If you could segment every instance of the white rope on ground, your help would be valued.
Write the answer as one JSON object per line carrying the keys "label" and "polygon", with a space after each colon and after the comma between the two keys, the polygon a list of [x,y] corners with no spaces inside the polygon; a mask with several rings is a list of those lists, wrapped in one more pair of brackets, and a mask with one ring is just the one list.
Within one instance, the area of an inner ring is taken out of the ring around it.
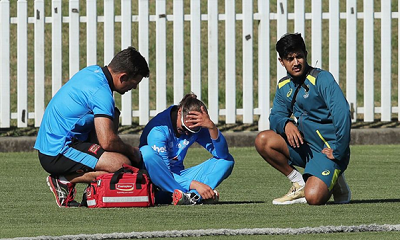
{"label": "white rope on ground", "polygon": [[381,232],[400,231],[400,225],[395,225],[383,224],[385,225],[369,224],[371,225],[347,226],[326,226],[314,227],[292,228],[255,228],[233,229],[211,229],[189,230],[154,231],[144,232],[117,233],[103,234],[84,234],[74,235],[52,236],[25,237],[6,239],[0,239],[1,240],[78,240],[90,240],[113,239],[131,239],[154,238],[164,238],[187,237],[216,236],[253,235],[288,235],[311,234],[338,233],[361,232]]}

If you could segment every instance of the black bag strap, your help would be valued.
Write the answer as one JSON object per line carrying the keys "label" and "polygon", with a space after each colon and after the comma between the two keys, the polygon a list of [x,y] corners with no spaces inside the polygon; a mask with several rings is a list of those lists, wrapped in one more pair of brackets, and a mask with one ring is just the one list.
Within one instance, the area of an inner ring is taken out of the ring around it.
{"label": "black bag strap", "polygon": [[[132,173],[136,172],[132,170],[132,169],[124,167],[121,168],[115,172],[114,173],[110,181],[110,188],[111,190],[115,190],[116,188],[115,186],[118,182],[123,173]],[[143,187],[141,186],[144,178],[143,177],[143,173],[140,169],[137,173],[136,185],[136,189],[140,189]]]}
{"label": "black bag strap", "polygon": [[291,111],[292,111],[288,117],[290,117],[292,115],[293,111],[294,103],[295,105],[297,95],[301,87],[303,87],[306,91],[307,93],[309,90],[309,89],[307,85],[303,82],[304,83],[300,84],[299,85],[296,89],[291,102],[291,108],[290,106]]}
{"label": "black bag strap", "polygon": [[[296,89],[293,97],[291,102],[291,106],[290,108],[292,112],[288,117],[292,117],[291,116],[293,112],[293,108],[296,101],[297,95],[301,87],[303,87],[307,93],[309,91],[309,87],[303,82],[304,83],[300,84],[299,85]],[[306,79],[308,75],[310,75],[314,77],[317,77],[318,73],[319,75],[320,70],[318,69],[312,68],[314,67],[309,66],[308,73],[307,71],[306,77]]]}

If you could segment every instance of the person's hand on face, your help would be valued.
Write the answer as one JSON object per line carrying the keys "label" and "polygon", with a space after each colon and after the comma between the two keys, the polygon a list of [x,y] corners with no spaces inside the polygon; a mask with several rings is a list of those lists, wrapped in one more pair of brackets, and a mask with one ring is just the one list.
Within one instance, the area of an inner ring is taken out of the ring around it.
{"label": "person's hand on face", "polygon": [[187,115],[184,122],[186,124],[184,125],[189,125],[192,130],[196,130],[199,128],[208,128],[206,129],[214,128],[215,126],[213,122],[212,122],[208,113],[204,107],[202,105],[200,113],[199,111],[190,111]]}

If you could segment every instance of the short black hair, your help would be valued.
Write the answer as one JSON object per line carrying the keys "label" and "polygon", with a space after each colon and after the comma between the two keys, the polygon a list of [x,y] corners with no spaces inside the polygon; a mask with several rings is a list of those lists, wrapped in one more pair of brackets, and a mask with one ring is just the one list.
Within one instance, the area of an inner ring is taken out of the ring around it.
{"label": "short black hair", "polygon": [[147,78],[149,77],[149,69],[147,61],[145,59],[134,47],[130,46],[116,54],[108,66],[112,69],[113,72],[118,73],[126,73],[128,78],[131,79],[135,77],[139,74]]}
{"label": "short black hair", "polygon": [[276,50],[278,53],[280,58],[284,58],[288,56],[288,54],[301,50],[305,53],[307,52],[304,40],[301,35],[300,33],[288,33],[284,35],[280,38],[280,39],[276,44]]}

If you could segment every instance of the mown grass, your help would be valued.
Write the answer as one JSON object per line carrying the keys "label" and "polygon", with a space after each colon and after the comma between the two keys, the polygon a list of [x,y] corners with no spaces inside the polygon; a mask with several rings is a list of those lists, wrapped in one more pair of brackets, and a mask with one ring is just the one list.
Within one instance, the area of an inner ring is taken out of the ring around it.
{"label": "mown grass", "polygon": [[[351,146],[352,156],[346,176],[353,193],[352,204],[342,205],[329,204],[322,206],[294,205],[284,206],[275,206],[270,203],[273,199],[286,193],[290,186],[288,180],[262,160],[253,148],[230,148],[236,162],[232,175],[217,188],[221,195],[221,203],[216,205],[181,206],[165,205],[151,208],[109,209],[88,209],[84,208],[66,209],[58,208],[45,182],[47,174],[42,169],[35,153],[0,153],[0,168],[3,172],[0,176],[0,187],[3,193],[0,202],[1,220],[0,238],[47,236],[58,236],[62,235],[125,232],[207,229],[278,228],[294,228],[328,226],[346,226],[376,224],[400,224],[398,216],[400,205],[399,186],[396,178],[400,161],[400,146],[391,145],[387,146]],[[269,236],[275,239],[334,239],[339,237],[346,239],[372,239],[378,236],[383,239],[392,239],[399,234],[395,232],[383,233],[354,233],[314,234],[291,236]],[[204,149],[192,148],[186,160],[187,168],[210,157]],[[228,236],[233,239],[260,239],[264,236]],[[81,199],[83,185],[79,185],[76,200]],[[224,239],[229,237],[214,237],[201,237],[200,239]]]}

